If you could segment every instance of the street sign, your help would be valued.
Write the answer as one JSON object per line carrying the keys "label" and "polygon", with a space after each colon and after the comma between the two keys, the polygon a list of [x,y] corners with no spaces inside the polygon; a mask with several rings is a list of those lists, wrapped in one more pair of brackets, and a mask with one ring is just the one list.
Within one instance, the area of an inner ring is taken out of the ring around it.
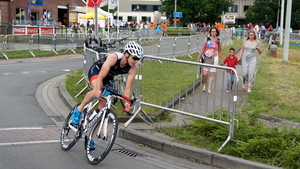
{"label": "street sign", "polygon": [[182,12],[173,12],[173,17],[182,17]]}

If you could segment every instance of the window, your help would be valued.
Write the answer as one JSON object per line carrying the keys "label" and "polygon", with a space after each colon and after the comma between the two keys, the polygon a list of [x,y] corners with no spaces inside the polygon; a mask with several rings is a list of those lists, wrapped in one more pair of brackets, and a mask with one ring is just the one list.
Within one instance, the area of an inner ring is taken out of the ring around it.
{"label": "window", "polygon": [[16,8],[16,15],[15,13],[16,19],[16,24],[25,24],[26,18],[27,20],[26,15],[26,9],[24,8]]}
{"label": "window", "polygon": [[146,21],[151,22],[151,17],[143,16],[142,17],[142,21],[144,22],[148,22]]}
{"label": "window", "polygon": [[244,7],[244,13],[246,13],[249,7],[250,6],[246,5]]}
{"label": "window", "polygon": [[130,21],[128,22],[133,21],[137,21],[137,17],[135,16],[129,16],[127,17],[127,21]]}
{"label": "window", "polygon": [[232,6],[228,8],[228,12],[237,13],[238,11],[238,5],[233,5],[235,6]]}
{"label": "window", "polygon": [[161,6],[159,5],[140,5],[134,4],[136,5],[132,5],[132,9],[130,10],[135,11],[146,11],[151,12],[156,11],[160,11]]}

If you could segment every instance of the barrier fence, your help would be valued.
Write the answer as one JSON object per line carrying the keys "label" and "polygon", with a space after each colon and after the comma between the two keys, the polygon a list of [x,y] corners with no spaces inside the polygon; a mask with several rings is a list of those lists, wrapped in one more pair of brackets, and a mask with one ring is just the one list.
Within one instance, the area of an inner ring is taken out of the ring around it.
{"label": "barrier fence", "polygon": [[[141,102],[142,106],[149,106],[164,111],[169,111],[222,124],[228,126],[228,135],[226,139],[219,149],[219,152],[234,136],[234,127],[236,107],[237,97],[237,86],[239,79],[235,76],[234,91],[226,94],[227,75],[225,70],[229,69],[236,72],[234,69],[220,66],[209,65],[197,62],[180,60],[176,59],[177,56],[189,56],[193,53],[199,51],[205,37],[202,35],[194,35],[185,37],[168,37],[160,38],[156,41],[150,38],[139,38],[140,43],[146,42],[149,44],[143,48],[146,55],[139,66],[139,73],[136,77],[134,91],[136,96],[142,95]],[[92,64],[107,53],[98,53],[92,49],[84,47],[83,67],[84,73],[82,80],[86,80],[86,85],[76,96],[76,97],[89,87],[87,80],[88,71]],[[215,79],[212,88],[212,95],[202,91],[203,86],[201,76],[199,76],[199,66],[207,66],[209,69],[216,68]],[[227,35],[223,35],[221,40],[224,41],[223,45],[227,45],[230,41]],[[142,79],[147,79],[146,81]]]}
{"label": "barrier fence", "polygon": [[[99,33],[99,38],[101,38],[103,42],[106,46],[108,50],[117,51],[121,49],[125,43],[133,40],[145,45],[145,53],[152,55],[166,57],[171,57],[175,58],[176,56],[183,55],[190,56],[190,54],[197,52],[200,48],[203,41],[205,35],[196,35],[176,37],[166,37],[156,36],[155,30],[129,31],[124,31],[119,33],[115,32],[110,33],[104,32]],[[75,53],[74,49],[82,48],[84,42],[87,38],[95,36],[94,34],[90,33],[87,34],[83,33],[62,33],[58,32],[50,36],[43,36],[39,34],[19,35],[4,35],[0,37],[0,43],[2,40],[1,49],[2,55],[7,59],[9,59],[9,56],[7,56],[6,51],[24,50],[27,52],[24,54],[29,54],[35,57],[34,50],[43,51],[47,51],[55,53],[57,56],[57,51],[66,50]],[[230,30],[225,30],[224,28],[221,32],[220,38],[224,45],[232,43]]]}
{"label": "barrier fence", "polygon": [[[218,123],[229,126],[229,133],[227,138],[219,149],[219,152],[234,136],[234,126],[236,109],[237,95],[238,81],[239,81],[236,70],[234,69],[222,66],[217,66],[195,62],[159,57],[146,55],[139,67],[139,73],[137,76],[134,90],[138,95],[142,95],[141,104],[146,106],[150,106],[155,108],[182,114]],[[199,66],[205,66],[210,69],[214,68],[218,70],[215,73],[213,87],[212,85],[211,94],[202,91],[203,86],[201,77],[198,73]],[[227,74],[226,69],[235,72],[234,92],[226,93]]]}

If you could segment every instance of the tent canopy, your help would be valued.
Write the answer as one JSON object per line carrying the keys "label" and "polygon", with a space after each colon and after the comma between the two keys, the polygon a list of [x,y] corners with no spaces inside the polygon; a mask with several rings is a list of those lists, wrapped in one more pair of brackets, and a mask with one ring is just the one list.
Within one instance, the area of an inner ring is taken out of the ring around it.
{"label": "tent canopy", "polygon": [[[86,14],[81,15],[80,18],[83,19],[94,19],[95,15],[95,11],[91,11]],[[108,18],[106,17],[105,16],[98,13],[98,20],[105,20]]]}
{"label": "tent canopy", "polygon": [[[95,12],[95,8],[93,7],[80,7],[82,8],[73,9],[75,10],[70,10],[70,12],[80,13],[84,13],[84,14],[88,13],[92,11]],[[113,19],[113,15],[110,13],[105,11],[100,8],[97,8],[97,12],[103,15],[108,18]]]}

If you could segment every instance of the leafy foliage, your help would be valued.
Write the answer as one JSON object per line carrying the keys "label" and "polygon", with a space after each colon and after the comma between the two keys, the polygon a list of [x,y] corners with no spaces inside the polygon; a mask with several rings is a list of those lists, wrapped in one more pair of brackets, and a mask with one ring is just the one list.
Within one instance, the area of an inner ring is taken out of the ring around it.
{"label": "leafy foliage", "polygon": [[[204,0],[200,1],[192,0],[186,0],[184,1],[177,1],[176,10],[178,12],[182,12],[183,17],[181,18],[180,19],[180,25],[182,26],[192,22],[201,22],[210,23],[212,24],[216,22],[220,21],[220,16],[222,15],[223,11],[227,13],[229,7],[233,5],[233,1],[231,0],[226,1],[222,0]],[[162,0],[161,2],[162,6],[161,11],[166,13],[167,18],[169,18],[171,23],[172,23],[173,16],[173,12],[175,12],[175,4],[174,0]]]}
{"label": "leafy foliage", "polygon": [[[246,21],[252,23],[258,23],[263,24],[266,26],[274,25],[272,27],[276,26],[277,22],[277,13],[282,11],[281,10],[281,4],[278,4],[278,0],[268,0],[270,1],[262,0],[254,0],[254,5],[249,7],[246,14],[245,15],[246,17]],[[294,29],[300,29],[300,23],[298,22],[300,18],[300,0],[293,0],[292,2],[291,23],[291,27]],[[286,13],[286,5],[287,1],[285,1],[284,13]],[[280,16],[278,23],[280,21]],[[285,23],[285,19],[284,20],[284,25]]]}

